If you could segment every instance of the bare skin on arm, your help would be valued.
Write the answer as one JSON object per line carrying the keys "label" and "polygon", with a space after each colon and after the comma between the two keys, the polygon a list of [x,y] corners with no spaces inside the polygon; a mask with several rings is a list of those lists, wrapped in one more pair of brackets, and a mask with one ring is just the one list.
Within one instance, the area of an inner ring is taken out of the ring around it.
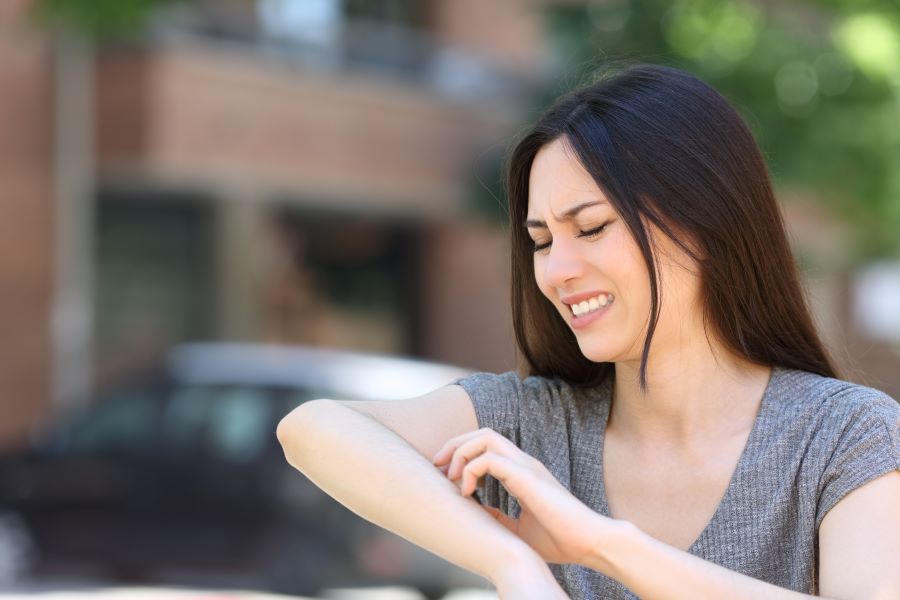
{"label": "bare skin on arm", "polygon": [[492,582],[504,598],[565,598],[548,567],[532,549],[499,523],[476,502],[460,493],[459,487],[445,477],[426,455],[436,453],[449,438],[477,429],[477,421],[467,393],[458,386],[446,386],[419,398],[382,402],[343,402],[322,399],[305,403],[284,418],[279,425],[277,433],[288,461],[320,488],[360,516]]}

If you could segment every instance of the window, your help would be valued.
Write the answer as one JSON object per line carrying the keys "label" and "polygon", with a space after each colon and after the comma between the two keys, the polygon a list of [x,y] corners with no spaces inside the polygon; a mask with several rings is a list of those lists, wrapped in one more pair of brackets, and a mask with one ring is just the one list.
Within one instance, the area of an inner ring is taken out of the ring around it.
{"label": "window", "polygon": [[210,458],[231,463],[249,463],[258,458],[274,436],[274,402],[269,392],[250,388],[228,387],[218,388],[197,386],[177,389],[172,395],[163,417],[163,426],[167,452],[178,456]]}
{"label": "window", "polygon": [[123,454],[148,454],[154,448],[158,411],[158,400],[149,388],[132,388],[117,391],[98,403],[77,414],[67,425],[61,428],[51,451],[58,450],[74,454],[111,456]]}

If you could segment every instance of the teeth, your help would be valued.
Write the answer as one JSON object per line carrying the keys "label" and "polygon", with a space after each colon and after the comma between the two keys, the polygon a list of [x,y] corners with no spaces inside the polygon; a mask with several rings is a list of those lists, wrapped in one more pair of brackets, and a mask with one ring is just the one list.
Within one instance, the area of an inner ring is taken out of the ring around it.
{"label": "teeth", "polygon": [[576,316],[580,316],[598,310],[603,307],[608,306],[614,300],[614,296],[606,294],[601,294],[596,297],[581,302],[577,304],[572,304],[570,307],[572,311]]}

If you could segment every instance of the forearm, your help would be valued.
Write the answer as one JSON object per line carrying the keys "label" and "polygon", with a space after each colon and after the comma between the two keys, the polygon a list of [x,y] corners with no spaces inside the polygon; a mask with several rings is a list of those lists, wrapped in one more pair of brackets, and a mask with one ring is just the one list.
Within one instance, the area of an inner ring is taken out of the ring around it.
{"label": "forearm", "polygon": [[[461,496],[459,489],[422,455],[402,438],[373,419],[339,403],[321,400],[307,403],[290,413],[278,426],[278,435],[288,462],[324,491],[358,515],[424,548],[461,567],[494,581],[497,573],[533,553],[527,546],[480,508],[474,500]],[[535,568],[546,567],[542,562]]]}
{"label": "forearm", "polygon": [[[708,561],[664,543],[648,535],[635,526],[630,525],[617,529],[615,540],[602,544],[583,565],[600,572],[621,582],[639,597],[651,600],[693,600],[699,598],[728,598],[734,600],[794,600],[813,596],[789,590],[745,575]],[[609,539],[609,524],[598,520],[597,539]]]}

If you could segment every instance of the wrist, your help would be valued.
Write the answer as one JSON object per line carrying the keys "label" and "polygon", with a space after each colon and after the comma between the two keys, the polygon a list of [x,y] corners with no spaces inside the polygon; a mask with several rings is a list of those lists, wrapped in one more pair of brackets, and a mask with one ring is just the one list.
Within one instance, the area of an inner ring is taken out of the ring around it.
{"label": "wrist", "polygon": [[534,573],[546,570],[549,574],[549,568],[540,556],[529,546],[523,542],[508,546],[498,561],[495,562],[487,577],[495,587],[502,588],[506,582],[513,580],[521,580],[524,573]]}
{"label": "wrist", "polygon": [[631,550],[644,534],[638,527],[629,521],[614,519],[598,515],[596,526],[592,527],[592,535],[594,542],[586,555],[585,560],[581,561],[582,565],[613,578],[618,578],[622,566]]}

